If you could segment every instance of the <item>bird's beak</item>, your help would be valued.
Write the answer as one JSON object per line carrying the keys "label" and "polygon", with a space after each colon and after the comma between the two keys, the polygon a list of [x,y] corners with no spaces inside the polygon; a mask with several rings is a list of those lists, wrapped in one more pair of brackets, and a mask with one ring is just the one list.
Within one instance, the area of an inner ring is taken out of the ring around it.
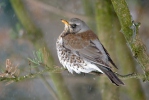
{"label": "bird's beak", "polygon": [[61,19],[61,23],[62,21],[65,25],[69,25],[69,24],[66,20]]}

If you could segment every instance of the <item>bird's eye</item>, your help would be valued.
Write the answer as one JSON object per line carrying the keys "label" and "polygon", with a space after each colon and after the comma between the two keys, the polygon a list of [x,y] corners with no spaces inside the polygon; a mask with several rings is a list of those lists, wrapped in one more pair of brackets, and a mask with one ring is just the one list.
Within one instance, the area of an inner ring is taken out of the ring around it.
{"label": "bird's eye", "polygon": [[71,24],[72,29],[73,28],[76,28],[77,25],[75,24]]}

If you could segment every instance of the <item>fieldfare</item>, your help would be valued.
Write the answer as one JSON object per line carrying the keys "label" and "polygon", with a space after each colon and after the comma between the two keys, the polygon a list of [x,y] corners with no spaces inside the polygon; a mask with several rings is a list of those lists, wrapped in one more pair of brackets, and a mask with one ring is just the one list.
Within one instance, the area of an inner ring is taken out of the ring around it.
{"label": "fieldfare", "polygon": [[115,74],[111,69],[110,62],[114,67],[118,68],[116,66],[110,57],[110,56],[107,51],[101,43],[98,38],[96,34],[91,30],[89,28],[84,21],[81,20],[77,18],[73,18],[68,21],[64,20],[60,20],[65,24],[64,30],[60,35],[57,40],[56,45],[58,57],[60,62],[63,66],[65,68],[67,68],[70,73],[71,73],[75,72],[79,74],[82,73],[89,73],[93,72],[98,73],[102,73],[108,76],[108,77],[112,82],[113,83],[118,86],[124,84]]}

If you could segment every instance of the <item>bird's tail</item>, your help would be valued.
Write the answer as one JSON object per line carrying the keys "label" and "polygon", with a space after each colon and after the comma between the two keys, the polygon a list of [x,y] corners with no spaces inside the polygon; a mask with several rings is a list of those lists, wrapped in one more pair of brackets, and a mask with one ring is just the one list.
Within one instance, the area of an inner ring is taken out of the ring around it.
{"label": "bird's tail", "polygon": [[109,68],[102,67],[102,69],[100,66],[100,69],[104,72],[102,73],[106,74],[111,81],[113,83],[118,86],[120,85],[124,85],[124,83],[117,77],[113,71]]}

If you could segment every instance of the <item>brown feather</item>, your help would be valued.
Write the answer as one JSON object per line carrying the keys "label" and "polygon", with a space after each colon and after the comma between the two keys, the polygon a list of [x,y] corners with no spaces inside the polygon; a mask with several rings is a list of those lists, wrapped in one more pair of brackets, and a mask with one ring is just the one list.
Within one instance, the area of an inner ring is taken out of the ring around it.
{"label": "brown feather", "polygon": [[90,62],[100,65],[110,68],[112,68],[107,64],[106,64],[105,60],[107,59],[103,56],[105,56],[104,52],[105,53],[103,48],[100,48],[104,51],[99,51],[101,50],[97,48],[96,44],[94,44],[94,42],[99,41],[97,36],[92,31],[88,31],[86,32],[85,32],[77,34],[67,34],[64,38],[63,36],[64,46],[67,48],[73,51],[74,52],[78,52],[75,54],[78,54]]}

